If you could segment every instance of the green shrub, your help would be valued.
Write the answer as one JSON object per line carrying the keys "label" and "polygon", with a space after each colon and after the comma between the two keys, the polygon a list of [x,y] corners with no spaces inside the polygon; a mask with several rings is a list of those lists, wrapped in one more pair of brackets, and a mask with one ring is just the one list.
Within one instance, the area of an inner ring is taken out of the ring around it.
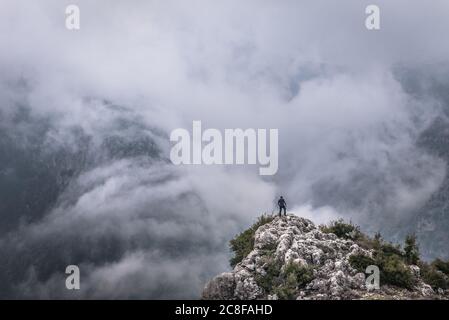
{"label": "green shrub", "polygon": [[334,221],[332,221],[328,226],[324,225],[320,226],[321,231],[325,233],[331,233],[335,234],[339,238],[355,240],[359,238],[361,235],[361,233],[358,226],[356,226],[350,222],[346,223],[343,219],[339,219]]}
{"label": "green shrub", "polygon": [[437,260],[442,261],[438,259],[436,260],[430,265],[426,263],[422,262],[419,264],[421,276],[424,282],[430,285],[434,290],[439,288],[444,289],[449,289],[449,279],[447,275],[435,266],[436,261],[438,266]]}
{"label": "green shrub", "polygon": [[381,282],[385,283],[408,289],[412,289],[416,282],[416,279],[411,271],[400,256],[396,255],[379,255],[376,259],[376,264],[379,267],[380,271]]}
{"label": "green shrub", "polygon": [[380,273],[380,279],[382,284],[388,284],[408,289],[412,288],[416,281],[411,271],[400,256],[392,254],[386,255],[381,252],[376,252],[374,259],[364,255],[351,255],[349,259],[350,266],[360,272],[365,273],[366,269],[369,265],[375,265],[379,267]]}
{"label": "green shrub", "polygon": [[288,300],[295,299],[298,293],[298,290],[305,287],[309,282],[313,280],[313,268],[306,266],[302,266],[295,263],[290,262],[285,266],[283,271],[278,281],[279,285],[275,286],[273,292],[277,295],[279,299],[284,300]]}
{"label": "green shrub", "polygon": [[383,240],[382,236],[380,232],[376,232],[374,236],[374,240],[378,243],[381,243]]}
{"label": "green shrub", "polygon": [[276,250],[277,246],[277,243],[275,242],[267,242],[269,243],[265,243],[261,249],[264,252],[268,253],[272,253]]}
{"label": "green shrub", "polygon": [[382,242],[381,238],[371,238],[368,236],[362,233],[361,232],[355,241],[355,242],[361,247],[368,250],[374,249],[375,250],[379,250],[381,246]]}
{"label": "green shrub", "polygon": [[275,293],[278,297],[278,299],[283,300],[292,300],[296,298],[297,292],[297,286],[295,277],[293,274],[289,274],[283,283],[278,286],[274,288],[273,293]]}
{"label": "green shrub", "polygon": [[258,219],[250,228],[237,235],[234,239],[230,240],[230,247],[234,254],[234,256],[230,260],[230,265],[233,267],[243,260],[253,249],[254,245],[254,238],[256,230],[261,226],[272,221],[274,217],[262,215]]}
{"label": "green shrub", "polygon": [[384,256],[395,256],[402,259],[403,257],[403,253],[399,245],[395,245],[391,243],[387,242],[383,242],[380,246],[380,249],[376,252]]}
{"label": "green shrub", "polygon": [[406,260],[408,264],[416,265],[419,261],[419,250],[416,239],[416,235],[415,234],[411,234],[406,236],[404,250],[404,255]]}
{"label": "green shrub", "polygon": [[419,265],[421,273],[421,276],[425,283],[430,284],[434,290],[439,288],[444,289],[449,289],[449,261],[446,262],[440,259],[436,259],[430,264],[424,262],[420,262]]}
{"label": "green shrub", "polygon": [[447,276],[449,276],[449,261],[445,262],[440,259],[437,259],[432,262],[432,266],[443,273]]}
{"label": "green shrub", "polygon": [[349,259],[349,262],[352,268],[353,268],[360,272],[365,273],[366,269],[369,265],[376,265],[376,261],[373,259],[367,256],[363,255],[359,254],[361,255],[351,255]]}
{"label": "green shrub", "polygon": [[309,282],[313,280],[313,268],[292,263],[288,263],[284,268],[283,272],[281,272],[282,263],[274,258],[273,256],[265,256],[266,261],[265,268],[265,274],[256,276],[255,280],[258,285],[265,290],[266,293],[271,294],[273,293],[277,295],[279,299],[287,300],[296,298],[299,289],[305,287]]}
{"label": "green shrub", "polygon": [[284,277],[287,278],[291,276],[294,278],[296,286],[299,288],[302,288],[311,281],[313,280],[313,267],[298,265],[300,264],[290,262],[285,266],[284,271]]}
{"label": "green shrub", "polygon": [[275,287],[281,284],[282,280],[280,276],[281,272],[282,263],[274,258],[271,254],[264,257],[265,261],[265,269],[264,267],[266,273],[263,275],[257,275],[255,278],[256,283],[268,293],[270,293],[273,287]]}

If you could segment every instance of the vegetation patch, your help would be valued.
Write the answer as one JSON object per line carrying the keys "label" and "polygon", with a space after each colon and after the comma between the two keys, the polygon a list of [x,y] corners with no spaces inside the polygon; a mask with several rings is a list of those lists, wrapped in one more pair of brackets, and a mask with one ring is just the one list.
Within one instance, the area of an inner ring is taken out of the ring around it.
{"label": "vegetation patch", "polygon": [[403,260],[400,256],[396,255],[384,256],[381,255],[376,258],[376,263],[380,270],[380,276],[381,282],[399,287],[408,289],[412,289],[416,283],[416,279],[407,264]]}
{"label": "vegetation patch", "polygon": [[430,264],[425,262],[420,262],[419,265],[422,279],[434,289],[439,289],[437,288],[445,289],[449,289],[449,261],[445,262],[439,259],[437,259]]}
{"label": "vegetation patch", "polygon": [[367,267],[371,265],[376,265],[376,261],[373,259],[365,255],[351,255],[349,259],[349,262],[352,267],[353,268],[360,272],[365,273]]}
{"label": "vegetation patch", "polygon": [[230,241],[230,247],[234,254],[234,255],[230,260],[230,264],[233,268],[240,262],[252,251],[254,247],[255,233],[258,228],[263,225],[271,222],[275,218],[270,216],[262,215],[258,219],[250,228],[235,236],[235,238]]}
{"label": "vegetation patch", "polygon": [[[408,265],[415,265],[419,263],[419,250],[415,235],[408,235],[405,240],[404,248],[402,249],[400,245],[391,243],[383,240],[381,235],[378,232],[374,237],[370,237],[362,233],[359,228],[350,222],[347,223],[340,219],[332,222],[327,226],[320,226],[321,230],[326,233],[333,233],[338,237],[344,239],[351,239],[361,247],[365,249],[373,251],[373,258],[363,255],[354,255],[350,257],[349,261],[352,267],[360,272],[365,272],[368,265],[374,265],[379,267],[380,273],[381,284],[387,284],[411,290],[416,283],[416,279]],[[433,278],[438,279],[437,275],[432,274]]]}
{"label": "vegetation patch", "polygon": [[342,218],[337,220],[333,221],[328,225],[324,225],[320,226],[320,230],[325,233],[331,233],[335,234],[339,238],[355,240],[359,238],[361,235],[361,233],[358,226],[356,226],[350,222],[348,223],[344,222]]}
{"label": "vegetation patch", "polygon": [[274,259],[273,257],[267,257],[268,261],[265,268],[266,274],[257,276],[255,280],[260,287],[264,289],[267,294],[276,294],[279,299],[286,300],[295,299],[297,294],[300,289],[305,287],[309,282],[313,280],[313,268],[308,266],[304,266],[291,262],[288,263],[281,273],[282,263]]}
{"label": "vegetation patch", "polygon": [[412,265],[416,265],[419,263],[420,259],[419,248],[417,244],[417,242],[416,235],[412,234],[407,236],[405,240],[404,252],[404,256],[406,260],[407,263]]}
{"label": "vegetation patch", "polygon": [[445,262],[439,259],[436,259],[432,264],[432,265],[436,270],[440,271],[446,275],[447,276],[449,276],[449,261]]}
{"label": "vegetation patch", "polygon": [[280,285],[282,281],[281,274],[282,263],[278,259],[277,261],[273,255],[264,256],[265,261],[265,265],[264,269],[266,274],[260,275],[260,274],[256,276],[255,280],[259,287],[263,288],[267,293],[271,293],[272,288]]}

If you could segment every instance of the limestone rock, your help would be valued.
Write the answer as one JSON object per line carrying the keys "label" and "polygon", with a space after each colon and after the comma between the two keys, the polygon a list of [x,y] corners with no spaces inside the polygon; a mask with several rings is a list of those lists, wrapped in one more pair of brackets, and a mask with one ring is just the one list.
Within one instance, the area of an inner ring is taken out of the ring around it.
{"label": "limestone rock", "polygon": [[430,286],[424,283],[420,278],[420,271],[418,266],[409,266],[417,282],[416,288],[411,292],[401,289],[385,286],[378,290],[369,289],[365,284],[365,275],[352,268],[349,262],[350,255],[365,255],[372,258],[373,252],[362,248],[353,241],[339,238],[334,234],[323,232],[309,220],[291,215],[281,218],[277,217],[272,221],[258,228],[256,232],[253,250],[241,262],[237,264],[232,272],[223,273],[210,280],[206,285],[203,292],[203,299],[282,299],[276,289],[279,284],[273,283],[271,288],[267,288],[267,283],[259,280],[269,278],[269,265],[274,266],[278,273],[285,272],[286,267],[291,264],[312,269],[313,273],[312,279],[301,287],[293,288],[294,293],[289,291],[290,298],[299,300],[318,299],[405,299],[409,298],[426,299],[433,297],[435,293]]}

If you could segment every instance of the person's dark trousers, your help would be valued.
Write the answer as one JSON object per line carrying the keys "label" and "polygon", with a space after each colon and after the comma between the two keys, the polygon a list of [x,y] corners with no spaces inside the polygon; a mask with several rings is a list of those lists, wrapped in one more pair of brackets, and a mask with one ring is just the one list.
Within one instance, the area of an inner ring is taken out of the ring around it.
{"label": "person's dark trousers", "polygon": [[282,216],[281,212],[282,214],[282,210],[284,210],[284,214],[286,217],[286,207],[284,206],[285,207],[280,207],[279,212],[279,216]]}

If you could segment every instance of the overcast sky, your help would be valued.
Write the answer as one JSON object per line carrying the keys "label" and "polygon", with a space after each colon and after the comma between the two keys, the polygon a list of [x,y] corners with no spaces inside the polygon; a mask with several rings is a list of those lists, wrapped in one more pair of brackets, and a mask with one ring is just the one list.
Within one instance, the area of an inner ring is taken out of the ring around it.
{"label": "overcast sky", "polygon": [[[51,200],[34,211],[39,200],[26,198],[25,209],[0,213],[5,226],[0,235],[0,249],[8,258],[0,263],[0,279],[5,285],[0,297],[165,298],[197,298],[207,278],[229,269],[227,241],[244,229],[261,213],[273,211],[275,200],[281,193],[286,197],[289,210],[320,223],[339,217],[350,218],[371,232],[381,230],[391,234],[435,192],[446,174],[446,162],[415,146],[417,137],[437,117],[443,115],[444,103],[426,90],[434,76],[444,80],[449,58],[449,2],[444,0],[331,1],[53,1],[2,0],[0,6],[0,133],[4,133],[0,151],[17,150],[17,159],[1,158],[0,179],[14,190],[14,184],[28,174],[41,190],[52,190]],[[279,171],[274,177],[259,177],[257,167],[172,166],[169,161],[169,134],[174,128],[191,128],[193,120],[201,120],[205,128],[279,128]],[[64,269],[69,263],[81,266],[81,290],[75,293],[64,288]],[[371,32],[365,28],[365,6],[376,3],[381,9],[381,30]],[[74,3],[81,9],[81,30],[72,32],[65,28],[65,6]],[[35,170],[61,168],[54,188]],[[420,94],[407,90],[406,81],[418,81],[422,87]],[[26,173],[17,171],[17,162],[22,164]],[[427,74],[426,82],[418,77]],[[8,206],[19,209],[19,203]]]}

